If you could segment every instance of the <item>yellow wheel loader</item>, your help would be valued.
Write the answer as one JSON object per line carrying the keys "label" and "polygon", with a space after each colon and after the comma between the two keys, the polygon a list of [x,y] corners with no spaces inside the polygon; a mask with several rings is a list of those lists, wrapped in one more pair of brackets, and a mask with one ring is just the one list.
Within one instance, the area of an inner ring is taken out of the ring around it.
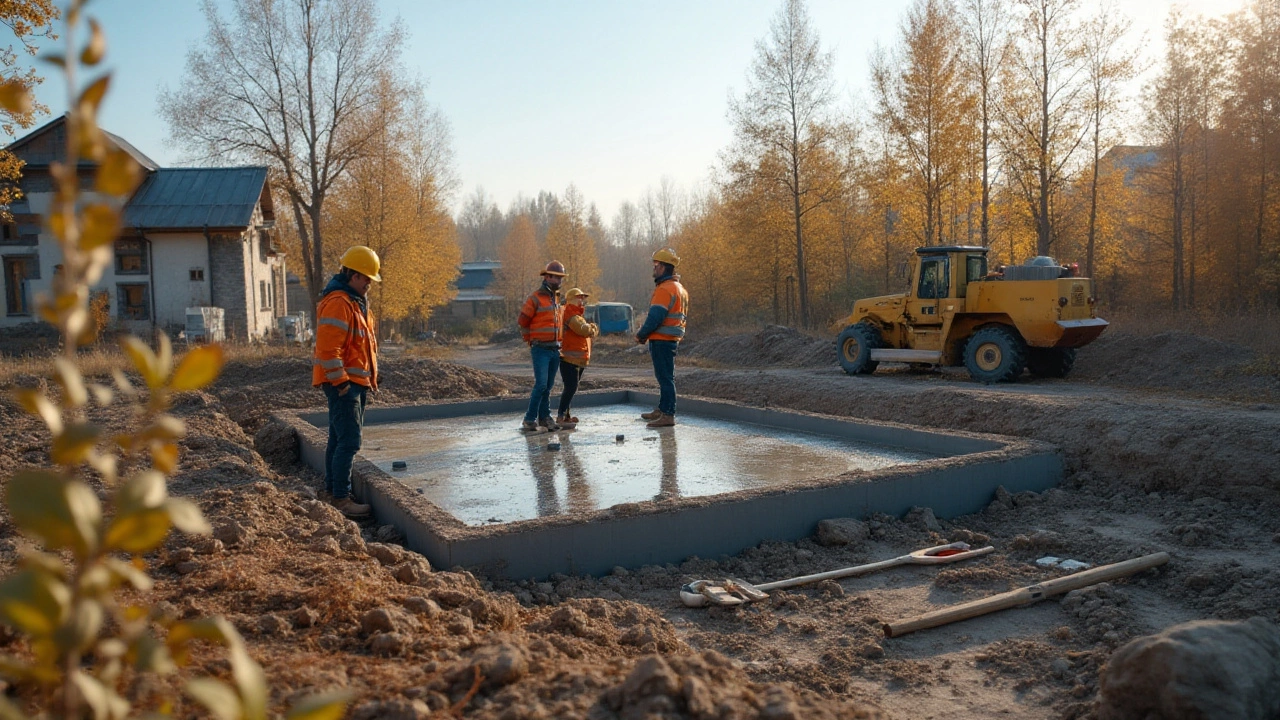
{"label": "yellow wheel loader", "polygon": [[974,246],[918,247],[912,259],[910,288],[907,293],[862,299],[842,322],[837,347],[839,362],[847,374],[871,374],[881,361],[931,365],[965,366],[973,379],[986,383],[1015,381],[1025,369],[1040,377],[1065,377],[1074,363],[1076,350],[1097,338],[1109,324],[1096,316],[1096,299],[1092,280],[1075,276],[1073,269],[1044,256],[1031,259],[1025,265],[1007,266],[998,272],[988,272],[986,247]]}

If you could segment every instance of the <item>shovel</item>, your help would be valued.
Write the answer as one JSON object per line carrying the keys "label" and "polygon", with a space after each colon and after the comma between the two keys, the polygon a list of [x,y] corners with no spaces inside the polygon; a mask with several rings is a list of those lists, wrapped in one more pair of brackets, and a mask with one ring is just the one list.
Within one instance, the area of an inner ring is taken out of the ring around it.
{"label": "shovel", "polygon": [[698,580],[685,584],[680,591],[681,600],[686,607],[723,606],[733,606],[768,599],[767,591],[798,586],[829,579],[836,579],[865,574],[896,566],[909,564],[928,565],[946,564],[984,555],[994,551],[992,546],[973,549],[965,542],[957,542],[918,550],[906,555],[878,562],[756,585],[737,579],[727,579],[720,581]]}

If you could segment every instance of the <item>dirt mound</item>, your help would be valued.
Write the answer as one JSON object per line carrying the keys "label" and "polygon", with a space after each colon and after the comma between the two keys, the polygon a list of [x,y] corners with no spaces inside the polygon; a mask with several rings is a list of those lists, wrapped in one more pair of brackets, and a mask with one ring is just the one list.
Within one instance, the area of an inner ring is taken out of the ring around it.
{"label": "dirt mound", "polygon": [[837,363],[833,338],[812,336],[784,326],[770,325],[758,332],[720,337],[703,338],[686,353],[688,357],[697,358],[725,365],[747,367],[762,366],[785,367],[827,367]]}
{"label": "dirt mound", "polygon": [[1263,363],[1251,349],[1186,332],[1170,331],[1151,335],[1128,333],[1106,333],[1095,342],[1081,349],[1071,376],[1071,380],[1084,380],[1122,387],[1160,389],[1256,401],[1280,401],[1280,377]]}
{"label": "dirt mound", "polygon": [[[222,399],[229,415],[249,432],[256,432],[275,409],[321,407],[325,404],[323,394],[311,385],[312,360],[308,355],[231,361],[227,364],[212,391]],[[448,398],[469,398],[502,395],[515,387],[510,380],[501,376],[448,362],[428,358],[404,357],[382,363],[380,368],[379,391],[370,398],[373,403],[390,405],[423,402]]]}

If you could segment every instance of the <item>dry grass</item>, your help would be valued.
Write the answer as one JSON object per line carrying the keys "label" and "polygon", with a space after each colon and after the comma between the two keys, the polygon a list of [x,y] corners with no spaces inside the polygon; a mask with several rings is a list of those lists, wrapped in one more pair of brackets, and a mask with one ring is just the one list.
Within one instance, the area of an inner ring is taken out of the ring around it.
{"label": "dry grass", "polygon": [[1272,362],[1280,362],[1280,310],[1257,310],[1229,312],[1218,309],[1207,309],[1176,312],[1168,310],[1155,309],[1151,310],[1131,310],[1100,313],[1113,324],[1110,332],[1141,336],[1152,335],[1168,332],[1182,332],[1211,338],[1226,343],[1249,348]]}
{"label": "dry grass", "polygon": [[[237,362],[253,364],[272,359],[311,356],[311,347],[306,345],[284,345],[253,343],[228,343],[223,345],[228,362]],[[33,352],[18,356],[0,356],[0,384],[7,384],[15,378],[25,376],[47,376],[52,371],[51,360],[58,352],[55,347],[37,352]],[[128,364],[119,347],[109,342],[104,342],[81,350],[78,355],[78,363],[83,374],[88,377],[99,378],[108,376],[114,368],[126,368]],[[186,346],[178,345],[173,350],[179,356],[186,351]]]}

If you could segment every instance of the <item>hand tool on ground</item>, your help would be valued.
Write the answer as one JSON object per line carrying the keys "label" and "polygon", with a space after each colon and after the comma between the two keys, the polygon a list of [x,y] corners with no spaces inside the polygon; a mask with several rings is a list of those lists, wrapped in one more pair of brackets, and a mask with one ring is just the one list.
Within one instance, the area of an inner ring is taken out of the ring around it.
{"label": "hand tool on ground", "polygon": [[825,580],[842,578],[865,574],[892,567],[910,564],[931,565],[952,563],[993,552],[995,547],[989,546],[972,550],[965,542],[957,542],[918,550],[903,556],[868,564],[756,585],[737,579],[727,579],[719,581],[697,580],[683,585],[680,592],[681,601],[688,607],[702,607],[707,605],[730,606],[767,599],[769,590],[788,588]]}
{"label": "hand tool on ground", "polygon": [[901,621],[882,624],[885,637],[897,637],[919,630],[936,627],[1012,607],[1033,603],[1045,598],[1101,583],[1125,577],[1166,563],[1170,557],[1165,551],[1113,564],[1099,567],[997,595],[944,608]]}

